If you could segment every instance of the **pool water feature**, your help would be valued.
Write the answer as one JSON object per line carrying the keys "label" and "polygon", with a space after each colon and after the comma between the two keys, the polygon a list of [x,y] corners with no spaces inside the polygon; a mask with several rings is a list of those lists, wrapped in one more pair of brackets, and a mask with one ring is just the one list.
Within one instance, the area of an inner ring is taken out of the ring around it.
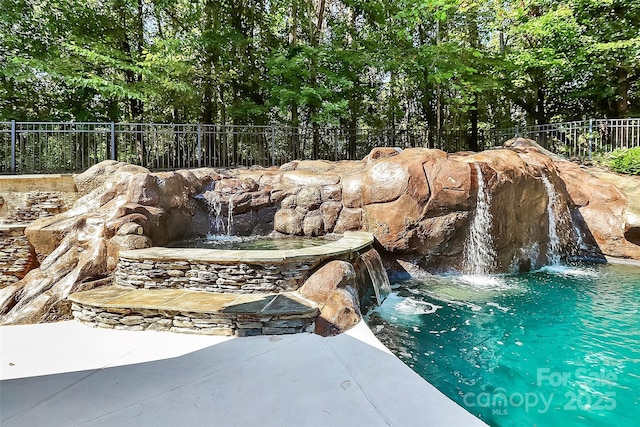
{"label": "pool water feature", "polygon": [[549,246],[547,252],[548,263],[552,265],[559,265],[561,260],[561,254],[560,239],[557,232],[556,215],[553,207],[557,205],[557,193],[548,178],[543,174],[541,178],[544,184],[548,197],[547,209],[548,219]]}
{"label": "pool water feature", "polygon": [[631,425],[640,419],[640,287],[640,267],[619,265],[553,266],[525,274],[492,276],[478,281],[465,280],[462,276],[437,276],[393,282],[394,291],[381,306],[368,313],[369,324],[380,340],[414,370],[452,399],[490,425],[503,426],[560,425],[564,426]]}
{"label": "pool water feature", "polygon": [[371,250],[361,254],[360,258],[364,263],[371,280],[377,304],[380,305],[388,297],[391,292],[391,287],[390,282],[379,253],[375,250]]}
{"label": "pool water feature", "polygon": [[[208,236],[213,237],[232,236],[234,233],[234,210],[235,202],[234,195],[224,195],[213,190],[209,190],[195,197],[205,201],[209,216],[209,225]],[[224,222],[223,210],[226,204],[226,223]]]}
{"label": "pool water feature", "polygon": [[482,171],[478,163],[474,163],[478,184],[475,213],[470,226],[469,234],[465,242],[464,252],[463,269],[465,274],[473,276],[488,274],[494,266],[495,252],[493,248],[492,236],[490,232],[492,225],[492,216],[490,209],[491,195],[487,190]]}

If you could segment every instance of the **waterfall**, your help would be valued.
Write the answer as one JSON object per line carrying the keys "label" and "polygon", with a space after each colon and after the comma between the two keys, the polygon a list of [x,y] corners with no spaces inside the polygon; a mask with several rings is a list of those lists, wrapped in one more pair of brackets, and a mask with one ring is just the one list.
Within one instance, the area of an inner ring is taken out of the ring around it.
{"label": "waterfall", "polygon": [[463,272],[470,275],[477,276],[486,275],[490,273],[494,265],[494,260],[496,255],[492,245],[492,237],[490,233],[492,222],[492,216],[489,208],[491,199],[486,187],[480,166],[476,163],[473,163],[477,174],[478,190],[475,214],[471,222],[469,234],[464,245]]}
{"label": "waterfall", "polygon": [[200,196],[205,200],[208,208],[210,219],[209,236],[231,236],[234,220],[233,216],[234,202],[233,196],[230,196],[228,202],[226,224],[222,213],[223,209],[223,200],[221,195],[214,191],[207,191]]}
{"label": "waterfall", "polygon": [[574,232],[576,235],[576,252],[580,252],[579,251],[588,249],[588,246],[585,244],[583,234],[582,232],[572,219],[572,224]]}
{"label": "waterfall", "polygon": [[360,257],[364,263],[371,279],[378,305],[381,305],[384,300],[391,292],[390,282],[379,254],[374,248],[364,253]]}
{"label": "waterfall", "polygon": [[211,221],[210,234],[215,235],[220,235],[224,233],[224,222],[221,215],[222,211],[222,202],[217,194],[211,199],[205,199],[208,201],[210,214],[211,214]]}
{"label": "waterfall", "polygon": [[560,253],[560,240],[558,234],[556,216],[553,209],[557,202],[558,195],[554,187],[547,177],[544,173],[541,177],[543,183],[546,189],[548,197],[548,202],[547,209],[549,228],[549,245],[547,251],[547,257],[550,265],[559,265],[561,260]]}
{"label": "waterfall", "polygon": [[228,205],[227,226],[227,236],[231,236],[233,223],[234,222],[233,213],[234,206],[233,195],[229,196]]}

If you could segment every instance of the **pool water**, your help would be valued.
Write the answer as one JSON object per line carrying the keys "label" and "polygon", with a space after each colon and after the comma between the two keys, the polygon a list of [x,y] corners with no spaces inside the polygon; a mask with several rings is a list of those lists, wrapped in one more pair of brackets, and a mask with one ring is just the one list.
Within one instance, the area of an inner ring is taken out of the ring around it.
{"label": "pool water", "polygon": [[369,324],[380,340],[415,371],[449,397],[491,426],[616,426],[633,425],[640,420],[640,267],[620,265],[594,266],[549,267],[530,273],[515,275],[499,275],[483,278],[459,276],[433,276],[393,283],[394,292],[379,306],[367,314]]}
{"label": "pool water", "polygon": [[209,236],[205,237],[198,237],[173,243],[168,247],[213,249],[226,250],[285,250],[298,249],[326,244],[330,241],[324,238],[292,237],[273,238],[262,236],[241,237],[235,236]]}

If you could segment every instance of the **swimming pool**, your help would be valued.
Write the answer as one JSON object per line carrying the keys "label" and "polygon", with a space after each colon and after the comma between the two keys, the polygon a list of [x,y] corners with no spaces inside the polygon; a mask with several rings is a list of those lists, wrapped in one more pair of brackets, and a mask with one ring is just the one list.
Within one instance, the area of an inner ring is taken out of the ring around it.
{"label": "swimming pool", "polygon": [[640,276],[640,267],[623,265],[596,265],[590,266],[549,267],[525,274],[481,277],[451,276],[433,276],[394,282],[394,291],[381,306],[368,313],[369,324],[380,340],[415,371],[460,405],[489,424],[496,426],[563,425],[561,426],[630,425],[640,419]]}

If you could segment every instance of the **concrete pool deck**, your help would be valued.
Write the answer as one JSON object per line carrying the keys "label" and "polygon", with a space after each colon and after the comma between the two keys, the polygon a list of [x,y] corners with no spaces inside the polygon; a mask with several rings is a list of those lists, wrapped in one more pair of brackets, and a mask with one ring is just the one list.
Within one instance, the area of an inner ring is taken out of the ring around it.
{"label": "concrete pool deck", "polygon": [[430,385],[393,355],[374,336],[363,321],[345,334],[330,338],[309,334],[236,338],[179,334],[147,331],[141,332],[91,328],[73,321],[59,323],[0,327],[0,426],[51,426],[66,425],[99,426],[212,426],[379,426],[478,426],[485,425]]}

